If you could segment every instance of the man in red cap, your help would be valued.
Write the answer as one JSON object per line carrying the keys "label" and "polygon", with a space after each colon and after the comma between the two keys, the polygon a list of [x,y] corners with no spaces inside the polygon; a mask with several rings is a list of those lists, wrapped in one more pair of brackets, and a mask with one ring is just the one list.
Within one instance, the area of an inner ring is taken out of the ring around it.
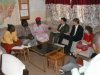
{"label": "man in red cap", "polygon": [[41,18],[40,17],[36,17],[35,19],[36,23],[38,26],[41,25]]}
{"label": "man in red cap", "polygon": [[48,30],[48,25],[44,24],[41,24],[41,18],[40,17],[36,17],[35,22],[36,20],[36,24],[34,24],[32,30],[32,34],[35,38],[37,40],[38,44],[40,43],[47,42],[49,39],[49,35],[47,34]]}
{"label": "man in red cap", "polygon": [[38,21],[42,19],[40,17],[35,17],[37,18],[34,20]]}

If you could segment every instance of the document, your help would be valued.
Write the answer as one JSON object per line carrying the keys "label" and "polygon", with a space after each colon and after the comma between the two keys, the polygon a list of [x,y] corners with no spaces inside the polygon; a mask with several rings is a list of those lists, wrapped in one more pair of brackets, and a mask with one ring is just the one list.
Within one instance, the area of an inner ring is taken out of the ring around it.
{"label": "document", "polygon": [[15,46],[11,49],[17,49],[15,50],[23,49],[25,47],[22,45],[20,46]]}

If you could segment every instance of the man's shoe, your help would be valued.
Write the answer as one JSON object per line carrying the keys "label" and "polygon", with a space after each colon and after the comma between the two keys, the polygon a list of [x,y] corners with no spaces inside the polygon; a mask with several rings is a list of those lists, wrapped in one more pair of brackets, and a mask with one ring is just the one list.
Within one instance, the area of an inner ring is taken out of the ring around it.
{"label": "man's shoe", "polygon": [[70,56],[71,53],[69,52],[64,53],[69,56]]}
{"label": "man's shoe", "polygon": [[61,75],[65,74],[64,73],[64,71],[60,69],[59,71]]}

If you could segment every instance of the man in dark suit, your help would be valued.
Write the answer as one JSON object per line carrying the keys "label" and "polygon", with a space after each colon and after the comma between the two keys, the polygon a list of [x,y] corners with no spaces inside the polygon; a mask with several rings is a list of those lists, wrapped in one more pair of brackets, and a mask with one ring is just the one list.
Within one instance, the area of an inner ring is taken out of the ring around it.
{"label": "man in dark suit", "polygon": [[[61,18],[61,24],[59,24],[59,25],[56,32],[51,32],[50,34],[49,41],[51,42],[58,43],[58,40],[61,40],[60,37],[61,36],[65,33],[67,33],[69,31],[69,27],[66,23],[67,19],[66,21],[66,18],[62,17],[64,18]],[[54,38],[54,42],[53,40]]]}
{"label": "man in dark suit", "polygon": [[80,25],[78,24],[80,23],[78,18],[74,18],[73,20],[74,26],[73,24],[72,29],[70,35],[65,35],[64,33],[62,37],[61,35],[62,40],[63,38],[68,40],[69,40],[69,41],[68,45],[65,45],[64,49],[65,53],[70,53],[70,51],[73,41],[76,42],[82,39],[83,35],[83,31],[84,31],[83,27]]}

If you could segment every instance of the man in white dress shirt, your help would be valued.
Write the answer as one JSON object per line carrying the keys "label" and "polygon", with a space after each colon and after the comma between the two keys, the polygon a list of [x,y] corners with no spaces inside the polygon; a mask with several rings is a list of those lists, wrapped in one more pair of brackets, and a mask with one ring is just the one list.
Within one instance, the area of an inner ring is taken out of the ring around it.
{"label": "man in white dress shirt", "polygon": [[65,44],[64,50],[65,55],[66,54],[70,54],[70,52],[73,42],[76,42],[81,40],[83,36],[83,32],[84,30],[82,26],[80,24],[80,20],[77,18],[75,18],[72,20],[74,25],[72,27],[71,31],[69,35],[64,34],[59,38],[64,39],[65,39],[69,41],[69,42],[66,46]]}

